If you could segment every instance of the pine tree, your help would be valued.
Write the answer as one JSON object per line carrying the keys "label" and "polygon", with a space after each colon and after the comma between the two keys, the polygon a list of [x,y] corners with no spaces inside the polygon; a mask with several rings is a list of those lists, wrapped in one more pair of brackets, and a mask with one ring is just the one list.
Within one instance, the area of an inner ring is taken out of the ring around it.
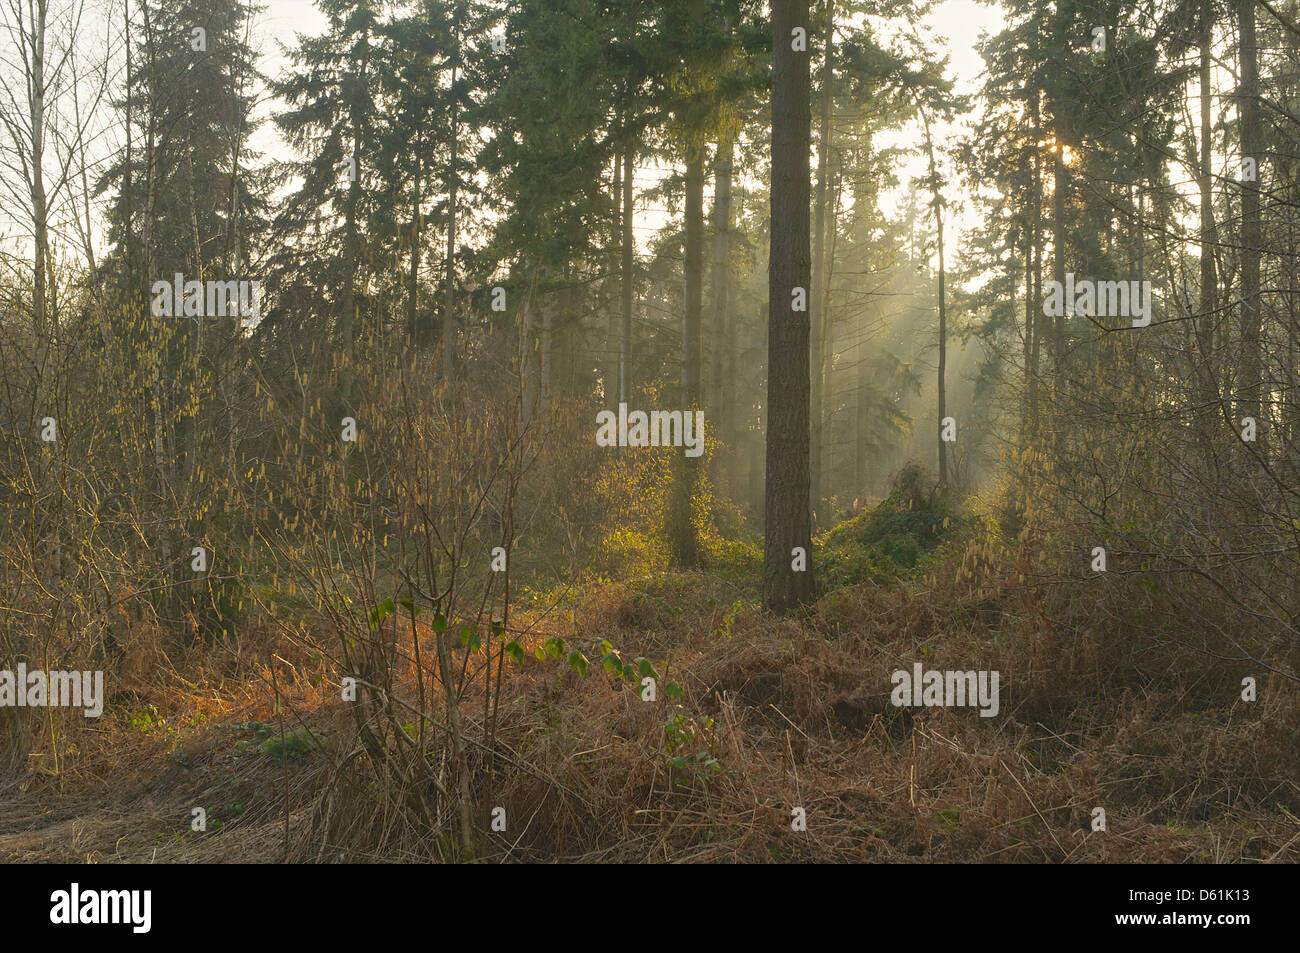
{"label": "pine tree", "polygon": [[[806,296],[811,276],[810,221],[810,149],[811,145],[810,58],[806,42],[799,42],[797,36],[808,37],[808,0],[773,0],[771,239],[769,260],[768,421],[766,462],[765,535],[762,599],[765,610],[784,614],[810,599],[813,591],[811,564],[811,519],[809,503],[809,326],[807,308],[796,310],[795,301],[800,291]],[[795,569],[796,550],[802,549],[806,563],[801,572]]]}

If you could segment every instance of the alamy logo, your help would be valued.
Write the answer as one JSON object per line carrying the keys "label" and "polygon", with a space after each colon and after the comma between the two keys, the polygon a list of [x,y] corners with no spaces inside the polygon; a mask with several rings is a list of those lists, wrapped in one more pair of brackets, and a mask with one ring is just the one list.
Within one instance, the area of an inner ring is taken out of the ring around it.
{"label": "alamy logo", "polygon": [[894,706],[956,707],[979,706],[981,717],[995,717],[999,710],[999,671],[949,671],[931,670],[924,673],[920,662],[914,664],[912,672],[897,670],[892,673],[891,682],[895,686],[891,694],[891,701]]}
{"label": "alamy logo", "polygon": [[1064,283],[1049,281],[1042,311],[1046,316],[1058,317],[1068,315],[1131,317],[1133,327],[1143,327],[1149,325],[1151,318],[1152,283],[1148,281],[1096,281],[1085,279],[1076,282],[1073,273],[1066,273]]}
{"label": "alamy logo", "polygon": [[698,457],[704,452],[704,411],[652,411],[648,413],[638,410],[628,412],[626,403],[620,403],[617,415],[611,410],[599,411],[596,416],[598,427],[595,440],[599,447],[654,447],[667,446],[686,447],[685,456]]}
{"label": "alamy logo", "polygon": [[153,300],[151,307],[153,316],[222,317],[240,315],[245,327],[260,319],[261,285],[260,281],[185,281],[182,273],[176,273],[172,282],[161,280],[155,282],[152,287]]}
{"label": "alamy logo", "polygon": [[51,895],[52,908],[50,914],[51,923],[61,925],[92,924],[131,924],[134,933],[149,933],[151,926],[151,890],[81,890],[75,881],[69,890],[56,890]]}
{"label": "alamy logo", "polygon": [[84,718],[100,717],[103,710],[104,673],[100,671],[28,671],[25,663],[19,663],[16,671],[0,670],[0,707],[85,707]]}

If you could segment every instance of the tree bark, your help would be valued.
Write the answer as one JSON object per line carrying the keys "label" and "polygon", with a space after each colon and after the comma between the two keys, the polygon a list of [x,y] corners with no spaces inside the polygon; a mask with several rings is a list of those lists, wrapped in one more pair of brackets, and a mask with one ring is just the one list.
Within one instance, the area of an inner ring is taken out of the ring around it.
{"label": "tree bark", "polygon": [[[619,341],[621,309],[609,305],[602,358],[602,390],[606,403],[616,396],[620,377],[620,353]],[[621,257],[622,225],[622,150],[615,148],[610,196],[614,206],[614,225],[612,242],[617,243],[610,256],[611,275],[619,263],[614,260]],[[620,274],[620,297],[621,293],[621,278]]]}
{"label": "tree bark", "polygon": [[687,407],[695,408],[700,405],[701,393],[703,234],[704,149],[692,148],[687,160],[685,176],[684,266],[685,288],[685,302],[682,385],[683,397]]}
{"label": "tree bark", "polygon": [[[1055,137],[1053,163],[1054,188],[1053,205],[1053,279],[1063,288],[1065,280],[1065,239],[1064,212],[1068,175],[1063,156],[1064,146],[1060,139],[1060,126],[1058,120],[1055,125]],[[1063,383],[1063,364],[1067,316],[1072,314],[1072,305],[1067,302],[1062,310],[1064,314],[1055,317],[1052,338],[1053,366],[1059,388]]]}
{"label": "tree bark", "polygon": [[421,257],[422,219],[421,213],[423,174],[422,157],[417,150],[414,183],[414,196],[412,200],[410,232],[410,245],[407,297],[407,333],[414,339],[418,338],[420,330],[418,323],[418,286]]}
{"label": "tree bark", "polygon": [[811,531],[809,457],[810,324],[807,312],[792,309],[792,289],[809,287],[811,275],[810,224],[809,220],[811,123],[809,53],[792,49],[792,31],[808,28],[808,0],[773,0],[771,215],[769,270],[769,318],[764,558],[762,601],[766,611],[785,613],[810,600],[813,590],[811,564],[802,571],[793,570],[794,550],[799,547],[811,559]]}
{"label": "tree bark", "polygon": [[1202,0],[1199,77],[1200,89],[1200,153],[1198,171],[1198,186],[1200,194],[1199,227],[1200,261],[1199,319],[1195,323],[1199,385],[1196,437],[1206,458],[1210,458],[1210,433],[1213,427],[1216,406],[1218,402],[1218,388],[1214,378],[1213,326],[1217,319],[1217,284],[1215,254],[1217,239],[1213,208],[1212,177],[1212,129],[1211,49],[1214,14],[1212,0]]}
{"label": "tree bark", "polygon": [[457,215],[458,157],[458,104],[456,96],[460,50],[459,29],[463,7],[458,3],[454,12],[452,41],[455,48],[451,77],[450,140],[450,152],[448,170],[448,219],[445,268],[446,272],[445,302],[442,329],[441,369],[444,378],[450,379],[456,363],[455,266]]}
{"label": "tree bark", "polygon": [[33,304],[35,329],[38,337],[38,346],[44,350],[48,321],[47,306],[48,219],[46,194],[43,175],[45,108],[45,45],[47,0],[36,0],[31,12],[33,17],[30,47],[29,109],[31,162],[30,195],[32,205],[35,246],[34,251],[34,291]]}
{"label": "tree bark", "polygon": [[932,205],[935,224],[938,258],[938,341],[937,396],[938,424],[937,428],[938,444],[939,485],[945,488],[948,484],[948,466],[946,444],[942,437],[943,421],[946,415],[946,287],[944,237],[942,211],[942,203],[928,115],[923,107],[921,111],[923,120],[932,194]]}
{"label": "tree bark", "polygon": [[733,141],[730,132],[724,132],[718,143],[715,165],[715,183],[713,209],[712,301],[714,322],[711,377],[711,390],[715,397],[711,408],[714,419],[714,428],[722,443],[724,457],[734,453],[733,427],[735,391],[734,382],[727,373],[733,343],[729,323],[729,259],[731,216],[731,191],[733,168]]}
{"label": "tree bark", "polygon": [[345,283],[340,327],[345,363],[342,392],[344,402],[350,400],[355,363],[354,348],[355,327],[358,311],[356,287],[360,268],[360,238],[357,218],[362,184],[362,170],[361,165],[363,148],[361,129],[363,108],[360,99],[365,87],[366,64],[363,59],[359,76],[354,78],[349,107],[353,151],[352,155],[354,175],[350,183],[345,203],[344,278]]}
{"label": "tree bark", "polygon": [[1033,151],[1032,178],[1029,184],[1030,208],[1026,231],[1026,352],[1027,408],[1025,431],[1028,439],[1032,441],[1038,434],[1039,376],[1040,349],[1042,336],[1042,316],[1040,291],[1042,250],[1040,237],[1042,204],[1042,155],[1040,145],[1040,92],[1035,87],[1031,93],[1030,116],[1030,134]]}
{"label": "tree bark", "polygon": [[[705,149],[700,127],[691,124],[686,130],[689,142],[686,159],[684,209],[684,305],[682,371],[682,393],[685,412],[689,412],[702,407],[702,298],[704,223],[703,200]],[[692,516],[692,505],[699,476],[699,458],[687,457],[683,446],[676,459],[676,478],[674,482],[670,536],[673,564],[681,568],[695,568],[699,563],[698,540]],[[692,21],[698,37],[704,28],[705,4],[702,0],[692,2]]]}
{"label": "tree bark", "polygon": [[818,149],[810,297],[810,345],[812,364],[810,384],[811,433],[810,438],[810,492],[813,522],[818,526],[824,525],[823,499],[824,493],[822,466],[824,431],[826,324],[825,308],[826,298],[826,227],[830,142],[832,134],[833,76],[834,0],[826,0],[826,30],[823,63],[822,93]]}
{"label": "tree bark", "polygon": [[1047,330],[1041,305],[1042,301],[1043,245],[1041,230],[1042,210],[1042,177],[1041,154],[1036,157],[1035,180],[1035,195],[1033,215],[1033,229],[1031,233],[1032,251],[1032,275],[1033,289],[1032,293],[1034,333],[1031,350],[1031,365],[1033,369],[1033,377],[1031,383],[1031,404],[1033,419],[1033,432],[1035,436],[1039,431],[1041,396],[1041,376],[1043,341]]}
{"label": "tree bark", "polygon": [[627,403],[630,393],[630,360],[634,283],[633,189],[634,157],[631,145],[625,147],[623,162],[622,205],[621,321],[622,327],[620,346],[619,400]]}
{"label": "tree bark", "polygon": [[1240,144],[1242,158],[1255,158],[1256,174],[1254,182],[1242,176],[1241,271],[1241,376],[1239,384],[1239,416],[1255,418],[1258,427],[1257,446],[1263,451],[1267,432],[1262,417],[1260,337],[1261,333],[1260,278],[1261,236],[1259,175],[1261,163],[1257,49],[1255,26],[1255,0],[1239,0],[1239,88]]}
{"label": "tree bark", "polygon": [[[701,406],[703,234],[703,203],[704,151],[702,146],[693,146],[687,160],[686,173],[684,257],[685,311],[683,324],[682,387],[684,410],[690,413]],[[692,504],[699,475],[699,459],[686,457],[684,445],[676,456],[676,462],[670,534],[673,564],[680,568],[695,568],[699,561],[697,534],[692,517]]]}

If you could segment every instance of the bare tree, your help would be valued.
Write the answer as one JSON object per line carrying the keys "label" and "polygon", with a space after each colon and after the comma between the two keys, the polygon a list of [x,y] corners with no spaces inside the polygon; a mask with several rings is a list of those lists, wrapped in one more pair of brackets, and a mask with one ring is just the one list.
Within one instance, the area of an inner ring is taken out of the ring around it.
{"label": "bare tree", "polygon": [[82,9],[80,1],[52,11],[50,0],[8,0],[0,5],[0,26],[7,49],[1,67],[8,76],[0,106],[0,122],[7,136],[6,148],[0,149],[0,166],[7,174],[0,176],[0,201],[9,206],[11,216],[22,223],[31,240],[32,290],[32,327],[42,346],[49,333],[55,297],[51,282],[51,209],[65,192],[70,179],[71,154],[58,168],[58,151],[51,146],[59,116],[58,102],[75,86],[72,57]]}

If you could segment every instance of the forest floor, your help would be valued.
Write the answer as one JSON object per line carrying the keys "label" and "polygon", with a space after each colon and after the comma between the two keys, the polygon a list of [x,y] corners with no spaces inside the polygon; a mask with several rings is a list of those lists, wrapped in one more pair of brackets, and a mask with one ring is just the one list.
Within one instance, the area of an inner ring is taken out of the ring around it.
{"label": "forest floor", "polygon": [[[484,835],[483,858],[490,861],[1293,862],[1300,860],[1300,698],[1284,679],[1260,678],[1258,702],[1240,700],[1240,675],[1152,637],[1141,612],[1117,609],[1119,594],[1088,587],[1039,591],[978,565],[982,545],[970,542],[937,552],[923,571],[834,587],[803,618],[772,620],[732,580],[709,573],[655,573],[631,581],[594,583],[574,595],[567,612],[536,619],[522,665],[507,665],[498,718],[503,758],[473,763],[486,832],[490,805],[506,807],[507,830]],[[265,664],[238,654],[164,658],[96,723],[63,739],[64,771],[45,764],[0,797],[0,862],[258,862],[290,859],[361,862],[429,859],[430,846],[407,834],[375,844],[311,834],[327,791],[326,778],[352,736],[348,712],[312,652],[287,642],[263,651]],[[924,668],[1000,671],[1000,711],[992,718],[971,707],[895,707],[890,673]],[[551,636],[605,638],[624,655],[652,658],[660,674],[658,699],[647,704],[633,685],[608,678],[595,659],[586,677],[532,651]],[[471,731],[482,717],[483,693],[471,683],[461,701]],[[831,544],[872,531],[860,525],[840,530]],[[207,831],[191,830],[194,808],[206,810]],[[319,746],[277,742],[294,736],[318,738]],[[284,701],[284,723],[274,713],[273,692]]]}

